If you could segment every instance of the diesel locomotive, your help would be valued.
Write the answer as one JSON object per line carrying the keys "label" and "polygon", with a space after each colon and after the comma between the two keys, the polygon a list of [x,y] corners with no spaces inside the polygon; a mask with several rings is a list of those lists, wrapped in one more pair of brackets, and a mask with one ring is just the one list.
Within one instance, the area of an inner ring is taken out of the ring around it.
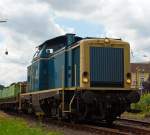
{"label": "diesel locomotive", "polygon": [[[46,41],[42,44],[37,47],[37,51],[33,57],[31,65],[27,69],[27,87],[26,91],[20,90],[15,101],[15,104],[11,103],[11,101],[7,102],[7,98],[3,98],[6,100],[0,100],[0,107],[6,107],[15,106],[16,110],[20,110],[28,113],[45,114],[46,116],[59,118],[60,119],[83,120],[88,120],[92,121],[94,120],[108,122],[112,122],[125,111],[130,108],[130,104],[138,102],[140,97],[136,89],[131,89],[130,56],[130,48],[129,43],[125,42],[120,39],[104,38],[98,38],[90,37],[84,38],[77,36],[74,34],[67,34]],[[19,86],[22,86],[21,82]]]}

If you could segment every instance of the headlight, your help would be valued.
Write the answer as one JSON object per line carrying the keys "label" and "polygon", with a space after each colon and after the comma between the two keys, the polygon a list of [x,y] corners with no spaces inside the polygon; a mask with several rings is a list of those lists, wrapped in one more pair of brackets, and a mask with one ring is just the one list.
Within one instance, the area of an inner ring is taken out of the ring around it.
{"label": "headlight", "polygon": [[131,79],[127,79],[126,82],[129,84],[131,84]]}
{"label": "headlight", "polygon": [[110,41],[108,38],[105,38],[104,41],[107,45]]}
{"label": "headlight", "polygon": [[83,76],[83,81],[84,83],[88,83],[88,78],[84,77]]}
{"label": "headlight", "polygon": [[127,78],[126,83],[131,84],[131,73],[127,73]]}
{"label": "headlight", "polygon": [[82,77],[83,84],[84,83],[88,83],[89,79],[88,78],[88,72],[83,72]]}

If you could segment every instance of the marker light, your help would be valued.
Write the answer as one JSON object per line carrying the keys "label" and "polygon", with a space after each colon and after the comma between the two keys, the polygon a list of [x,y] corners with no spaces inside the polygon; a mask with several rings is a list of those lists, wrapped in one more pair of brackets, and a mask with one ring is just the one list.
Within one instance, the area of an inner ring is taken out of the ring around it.
{"label": "marker light", "polygon": [[127,79],[126,82],[129,84],[131,84],[131,79]]}
{"label": "marker light", "polygon": [[88,78],[87,77],[83,77],[83,81],[84,83],[88,83]]}
{"label": "marker light", "polygon": [[83,84],[84,83],[88,83],[89,79],[88,81],[88,73],[87,72],[83,72],[82,77]]}
{"label": "marker light", "polygon": [[126,83],[131,84],[131,73],[127,73],[127,78]]}
{"label": "marker light", "polygon": [[109,43],[111,41],[107,38],[105,38],[104,41],[105,43]]}

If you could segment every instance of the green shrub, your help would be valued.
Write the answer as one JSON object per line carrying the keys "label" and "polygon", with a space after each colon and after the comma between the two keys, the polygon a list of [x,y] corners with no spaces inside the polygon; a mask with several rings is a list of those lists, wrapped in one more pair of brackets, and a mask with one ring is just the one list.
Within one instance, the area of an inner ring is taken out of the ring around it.
{"label": "green shrub", "polygon": [[131,105],[131,109],[135,109],[140,110],[143,112],[145,112],[150,113],[150,94],[144,94],[146,95],[142,95],[140,101],[137,103]]}

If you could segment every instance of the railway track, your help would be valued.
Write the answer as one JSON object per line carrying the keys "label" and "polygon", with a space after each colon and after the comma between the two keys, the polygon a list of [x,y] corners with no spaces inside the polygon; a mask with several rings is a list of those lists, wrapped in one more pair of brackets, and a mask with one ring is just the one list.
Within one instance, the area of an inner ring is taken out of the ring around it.
{"label": "railway track", "polygon": [[102,135],[128,135],[128,133],[117,130],[119,129],[114,129],[105,127],[101,127],[89,125],[74,125],[75,128],[77,128],[77,130],[83,130],[94,133]]}
{"label": "railway track", "polygon": [[129,124],[133,125],[137,126],[135,125],[139,126],[146,127],[150,128],[150,122],[148,122],[140,120],[141,121],[133,119],[129,119],[121,118],[122,119],[117,119],[116,122]]}
{"label": "railway track", "polygon": [[140,127],[129,125],[117,124],[119,125],[115,125],[114,128],[119,130],[120,131],[125,132],[132,135],[150,135],[150,129],[142,127]]}
{"label": "railway track", "polygon": [[148,122],[136,120],[128,119],[118,119],[115,123],[115,128],[120,130],[121,131],[125,131],[133,134],[140,135],[150,135],[150,123]]}
{"label": "railway track", "polygon": [[44,121],[44,124],[53,124],[57,125],[61,127],[62,125],[62,127],[64,126],[71,129],[76,130],[89,132],[102,135],[129,135],[128,133],[120,131],[121,130],[113,128],[105,127],[101,127],[98,125],[99,126],[94,125],[84,124],[85,123],[79,124],[70,123],[62,121],[58,121],[50,119],[46,119],[46,121]]}
{"label": "railway track", "polygon": [[[61,122],[63,121],[59,122],[54,120],[55,121],[50,120],[51,123],[53,123],[53,121],[56,125],[57,124],[61,126],[65,126],[72,129],[76,130],[87,131],[89,132],[98,134],[103,135],[150,135],[150,128],[146,128],[138,126],[123,124],[119,123],[119,124],[116,123],[110,127],[103,127],[103,124],[101,127],[99,123],[96,125],[97,124],[92,125],[88,124],[89,125],[85,124],[72,124],[71,122],[71,124],[67,122]],[[48,120],[47,122],[49,123]]]}

